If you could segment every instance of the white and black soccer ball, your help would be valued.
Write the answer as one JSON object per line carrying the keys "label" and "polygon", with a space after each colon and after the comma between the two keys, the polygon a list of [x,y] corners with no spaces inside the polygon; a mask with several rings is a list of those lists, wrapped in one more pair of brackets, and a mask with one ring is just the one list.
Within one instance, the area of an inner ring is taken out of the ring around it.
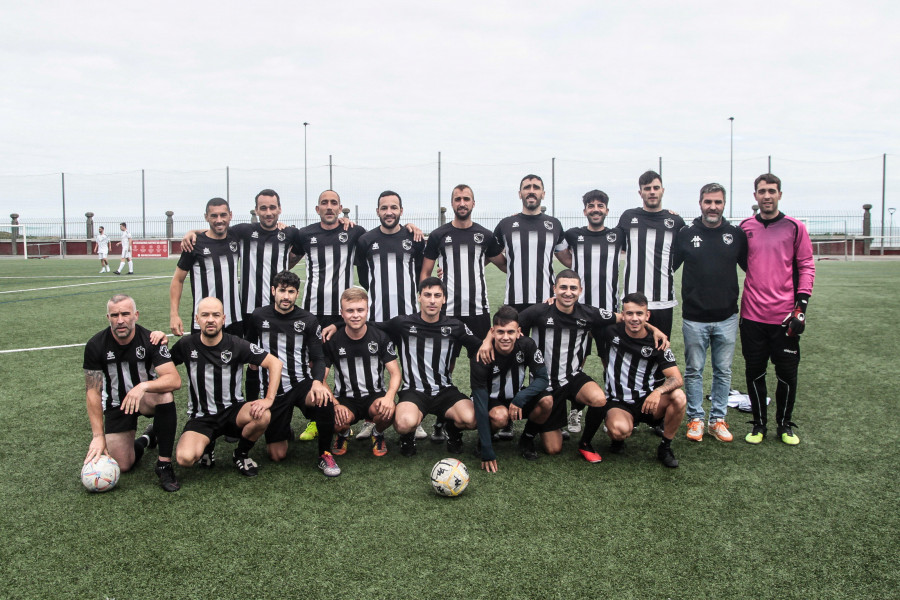
{"label": "white and black soccer ball", "polygon": [[94,462],[89,462],[83,466],[81,473],[81,480],[86,489],[91,492],[103,492],[108,491],[114,488],[118,481],[120,476],[120,468],[117,462],[111,457],[107,455],[103,455]]}
{"label": "white and black soccer ball", "polygon": [[460,495],[466,489],[469,482],[469,472],[465,465],[457,459],[453,458],[444,458],[435,464],[431,472],[431,481],[433,489],[438,495],[450,497],[454,497]]}

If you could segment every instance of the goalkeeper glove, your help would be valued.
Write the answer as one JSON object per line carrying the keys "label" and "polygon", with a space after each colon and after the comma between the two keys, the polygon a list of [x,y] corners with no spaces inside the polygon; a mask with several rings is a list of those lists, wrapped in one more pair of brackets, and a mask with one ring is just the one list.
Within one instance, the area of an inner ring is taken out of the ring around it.
{"label": "goalkeeper glove", "polygon": [[786,328],[786,335],[790,337],[798,336],[804,332],[806,319],[805,314],[808,305],[809,295],[802,294],[798,296],[796,304],[793,310],[782,322],[782,326]]}

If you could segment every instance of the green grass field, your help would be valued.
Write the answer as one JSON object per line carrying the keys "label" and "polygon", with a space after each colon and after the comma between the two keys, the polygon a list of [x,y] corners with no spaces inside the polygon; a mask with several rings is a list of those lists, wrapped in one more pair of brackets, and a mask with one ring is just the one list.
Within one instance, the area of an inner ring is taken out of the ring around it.
{"label": "green grass field", "polygon": [[[900,262],[820,262],[803,348],[796,416],[801,445],[789,448],[772,436],[756,448],[743,442],[749,416],[731,410],[728,416],[736,441],[725,445],[708,436],[699,444],[686,441],[683,426],[673,446],[682,466],[670,471],[654,460],[658,439],[642,427],[623,456],[608,455],[601,431],[594,443],[605,461],[591,466],[575,456],[575,439],[566,443],[563,454],[528,463],[517,455],[514,444],[498,444],[500,473],[488,476],[472,454],[474,432],[467,432],[465,461],[473,475],[468,491],[454,500],[432,494],[427,473],[447,451],[426,441],[412,460],[398,455],[394,432],[388,432],[391,453],[378,460],[366,444],[356,442],[339,462],[344,475],[328,480],[314,467],[315,443],[295,443],[285,463],[270,464],[260,443],[252,452],[262,468],[258,479],[242,479],[227,460],[233,445],[219,441],[219,463],[213,471],[178,469],[182,491],[163,493],[153,472],[154,450],[108,494],[88,494],[77,477],[91,436],[83,399],[82,347],[0,354],[0,459],[5,470],[0,480],[0,598],[796,598],[896,598],[900,588],[898,470],[897,398],[900,393],[895,315],[900,314]],[[96,260],[0,261],[0,350],[80,344],[105,326],[105,301],[116,291],[135,296],[143,326],[168,329],[168,279],[174,260],[139,260],[134,276],[97,275]],[[493,308],[502,296],[502,276],[490,269]],[[736,353],[733,387],[746,389],[740,352]],[[672,346],[682,360],[680,319],[676,319]],[[183,426],[186,388],[177,393],[179,426]],[[461,360],[457,381],[468,390],[467,370]],[[587,371],[599,377],[599,359],[591,357]],[[181,311],[188,320],[189,291]]]}

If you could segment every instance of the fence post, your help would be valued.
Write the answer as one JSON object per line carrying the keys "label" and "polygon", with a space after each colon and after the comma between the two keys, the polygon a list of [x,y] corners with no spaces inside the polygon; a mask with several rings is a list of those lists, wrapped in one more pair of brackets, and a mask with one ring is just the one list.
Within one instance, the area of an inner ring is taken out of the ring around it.
{"label": "fence post", "polygon": [[863,220],[863,249],[862,253],[865,255],[869,255],[871,246],[871,214],[872,204],[867,203],[862,206],[864,211]]}
{"label": "fence post", "polygon": [[753,204],[751,208],[752,208],[754,218],[757,215],[759,208],[758,204]]}
{"label": "fence post", "polygon": [[250,212],[251,218],[250,222],[253,224],[258,223],[258,219],[257,214],[255,209],[251,209]]}
{"label": "fence post", "polygon": [[174,236],[174,223],[173,219],[174,211],[165,211],[166,219],[166,237],[171,240]]}
{"label": "fence post", "polygon": [[554,156],[551,160],[551,215],[555,216],[555,162],[556,158]]}
{"label": "fence post", "polygon": [[11,224],[14,226],[11,229],[11,255],[18,255],[17,249],[18,227],[18,217],[21,216],[17,213],[10,213],[11,220]]}
{"label": "fence post", "polygon": [[441,206],[439,210],[439,226],[445,225],[446,221],[446,214],[447,208],[442,206]]}
{"label": "fence post", "polygon": [[90,242],[94,237],[94,224],[93,220],[94,212],[85,212],[86,222],[86,237]]}

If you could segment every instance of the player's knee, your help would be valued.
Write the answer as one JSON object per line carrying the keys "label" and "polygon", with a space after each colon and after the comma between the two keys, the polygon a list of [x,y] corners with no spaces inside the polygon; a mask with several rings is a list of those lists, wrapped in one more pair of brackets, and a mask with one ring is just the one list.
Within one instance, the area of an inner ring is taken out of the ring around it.
{"label": "player's knee", "polygon": [[200,456],[187,451],[180,447],[176,449],[176,461],[180,467],[191,467],[199,460]]}
{"label": "player's knee", "polygon": [[274,462],[279,462],[285,459],[287,452],[287,444],[277,443],[275,444],[269,444],[266,449],[270,460]]}
{"label": "player's knee", "polygon": [[503,407],[497,407],[490,411],[490,421],[492,429],[499,429],[505,427],[509,420],[508,411]]}
{"label": "player's knee", "polygon": [[562,441],[553,439],[544,439],[543,444],[545,452],[549,455],[556,455],[560,453],[562,449]]}
{"label": "player's knee", "polygon": [[606,396],[602,389],[598,387],[595,391],[587,395],[583,398],[578,400],[582,403],[592,407],[603,407],[606,403]]}
{"label": "player's knee", "polygon": [[623,423],[609,423],[608,421],[607,426],[608,434],[611,439],[619,441],[623,440],[630,436],[634,428],[630,427]]}
{"label": "player's knee", "polygon": [[401,415],[396,415],[394,423],[394,427],[397,432],[402,435],[410,432],[414,430],[418,424],[416,417],[409,414],[403,414]]}
{"label": "player's knee", "polygon": [[671,400],[672,404],[677,410],[684,411],[686,408],[686,396],[682,389],[676,389],[671,394]]}

